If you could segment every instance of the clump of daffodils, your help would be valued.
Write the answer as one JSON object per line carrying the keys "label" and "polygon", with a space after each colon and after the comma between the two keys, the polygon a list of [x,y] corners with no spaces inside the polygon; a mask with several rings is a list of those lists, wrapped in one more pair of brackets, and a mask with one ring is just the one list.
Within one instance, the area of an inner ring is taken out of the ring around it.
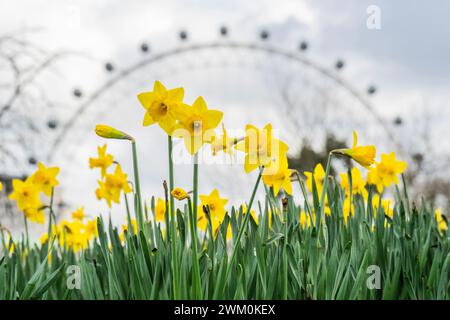
{"label": "clump of daffodils", "polygon": [[[71,213],[71,220],[63,220],[52,228],[51,238],[54,238],[61,247],[73,250],[75,253],[83,249],[87,249],[91,240],[95,239],[98,235],[97,222],[96,218],[88,219],[84,212],[84,207],[80,207]],[[40,243],[43,245],[47,243],[49,239],[48,233],[43,233],[40,238]]]}
{"label": "clump of daffodils", "polygon": [[59,184],[57,177],[60,169],[57,167],[47,167],[39,161],[37,170],[24,180],[16,179],[12,180],[13,191],[9,196],[10,199],[15,201],[19,211],[23,212],[25,216],[29,221],[44,224],[45,220],[44,208],[47,206],[43,204],[43,197],[51,197],[53,188]]}
{"label": "clump of daffodils", "polygon": [[[98,147],[98,158],[89,158],[89,165],[91,169],[98,168],[101,170],[101,180],[97,180],[99,186],[96,190],[96,196],[99,200],[104,199],[108,205],[111,209],[112,203],[120,204],[120,197],[122,193],[126,194],[132,191],[131,187],[127,179],[127,174],[122,171],[120,164],[114,162],[114,158],[111,154],[107,154],[106,151],[107,146],[105,143],[102,147]],[[113,173],[108,173],[108,169],[115,164],[115,168]]]}

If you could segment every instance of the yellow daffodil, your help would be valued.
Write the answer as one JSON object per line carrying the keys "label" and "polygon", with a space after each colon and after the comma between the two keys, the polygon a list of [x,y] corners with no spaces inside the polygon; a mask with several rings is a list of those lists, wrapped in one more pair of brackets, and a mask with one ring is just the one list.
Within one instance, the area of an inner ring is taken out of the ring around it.
{"label": "yellow daffodil", "polygon": [[145,92],[138,95],[138,98],[141,104],[146,111],[144,116],[143,125],[148,126],[157,123],[170,136],[175,127],[177,118],[177,110],[183,102],[184,92],[184,88],[178,88],[167,90],[165,86],[159,81],[155,81],[152,92]]}
{"label": "yellow daffodil", "polygon": [[98,153],[98,158],[90,158],[89,161],[89,166],[91,169],[96,168],[100,168],[101,170],[101,176],[104,177],[108,168],[111,166],[114,160],[113,156],[111,154],[107,154],[106,151],[107,145],[105,144],[102,146],[97,147]]}
{"label": "yellow daffodil", "polygon": [[229,137],[223,124],[222,122],[222,127],[223,135],[219,137],[215,135],[212,137],[211,144],[211,148],[213,156],[217,156],[218,152],[223,151],[223,152],[231,155],[233,151],[233,146],[237,143],[237,139],[235,138]]}
{"label": "yellow daffodil", "polygon": [[3,189],[3,185],[1,181],[0,184],[0,193]]}
{"label": "yellow daffodil", "polygon": [[231,240],[233,235],[232,232],[231,224],[228,224],[226,238],[227,240]]}
{"label": "yellow daffodil", "polygon": [[67,247],[72,249],[75,253],[83,249],[88,248],[91,235],[86,229],[86,225],[82,221],[78,220],[68,221],[63,220],[61,223],[61,230],[62,234],[60,236],[60,241],[62,241],[63,245]]}
{"label": "yellow daffodil", "polygon": [[364,167],[368,168],[374,163],[376,154],[376,150],[373,145],[365,146],[357,146],[358,141],[358,137],[356,131],[353,131],[353,144],[352,148],[348,149],[337,149],[332,151],[332,153],[341,154],[346,156],[352,159]]}
{"label": "yellow daffodil", "polygon": [[115,128],[107,125],[102,125],[100,124],[95,126],[95,133],[102,138],[111,139],[127,140],[134,141],[134,138],[130,136],[130,135]]}
{"label": "yellow daffodil", "polygon": [[[301,228],[304,229],[311,226],[311,218],[309,214],[302,210],[301,210],[300,214],[300,218],[299,220]],[[315,214],[313,214],[313,223],[315,223]]]}
{"label": "yellow daffodil", "polygon": [[48,238],[48,233],[43,233],[40,237],[40,244],[43,245],[46,243],[47,243],[49,236]]}
{"label": "yellow daffodil", "polygon": [[376,185],[378,191],[381,192],[384,187],[388,187],[392,184],[399,184],[398,175],[402,173],[406,170],[407,166],[406,162],[401,161],[397,160],[394,151],[389,154],[381,154],[381,161],[373,168],[369,171],[367,179],[369,184]]}
{"label": "yellow daffodil", "polygon": [[277,139],[272,136],[272,124],[268,124],[261,130],[252,125],[247,125],[245,130],[246,132],[244,140],[238,142],[235,146],[236,149],[246,153],[245,158],[244,169],[247,174],[260,166],[269,166],[271,162],[272,162],[285,157],[289,147],[283,142]]}
{"label": "yellow daffodil", "polygon": [[208,222],[208,220],[203,210],[203,206],[208,206],[209,210],[211,221],[214,232],[218,229],[224,218],[226,213],[225,206],[228,202],[228,199],[220,198],[219,190],[215,189],[208,195],[201,195],[199,196],[201,203],[198,209],[198,227],[203,230],[206,230]]}
{"label": "yellow daffodil", "polygon": [[120,199],[116,196],[115,190],[110,187],[107,187],[105,181],[98,180],[99,187],[96,189],[95,193],[98,200],[104,199],[107,203],[108,207],[111,208],[113,202],[118,203],[120,203]]}
{"label": "yellow daffodil", "polygon": [[179,122],[175,131],[173,131],[173,135],[184,139],[185,146],[190,154],[196,154],[204,143],[210,143],[214,135],[215,135],[214,130],[219,124],[222,119],[223,115],[222,111],[208,109],[207,105],[203,97],[198,97],[194,102],[192,106],[185,105],[181,108],[178,109],[177,118]]}
{"label": "yellow daffodil", "polygon": [[13,179],[12,184],[13,188],[13,192],[9,196],[10,200],[15,200],[17,204],[19,210],[22,211],[27,208],[37,208],[41,206],[41,202],[39,196],[40,191],[39,187],[34,184],[31,176],[24,181],[17,179]]}
{"label": "yellow daffodil", "polygon": [[376,186],[378,192],[381,193],[383,190],[384,189],[383,180],[379,172],[378,171],[377,166],[376,166],[372,168],[371,167],[367,175],[367,184]]}
{"label": "yellow daffodil", "polygon": [[15,246],[14,242],[11,242],[11,237],[9,236],[7,237],[6,238],[5,245],[6,245],[5,249],[9,252],[9,255],[12,255],[13,254],[15,250]]}
{"label": "yellow daffodil", "polygon": [[93,218],[95,219],[88,220],[85,225],[85,229],[88,235],[88,238],[91,239],[97,237],[98,237],[98,230],[97,223],[97,219]]}
{"label": "yellow daffodil", "polygon": [[[250,211],[251,216],[255,222],[257,225],[258,223],[258,217],[255,211],[253,210]],[[248,212],[246,204],[242,204],[241,206],[243,215],[244,215]]]}
{"label": "yellow daffodil", "polygon": [[28,207],[23,210],[24,214],[29,221],[38,223],[39,224],[44,224],[45,220],[45,215],[43,210],[42,205],[40,205],[36,207]]}
{"label": "yellow daffodil", "polygon": [[348,218],[354,216],[354,207],[353,203],[350,203],[350,198],[346,196],[343,205],[343,211],[344,223],[347,224],[348,222]]}
{"label": "yellow daffodil", "polygon": [[312,180],[313,175],[318,193],[319,194],[321,194],[323,184],[325,177],[325,172],[323,167],[322,164],[318,163],[315,167],[313,172],[304,171],[304,175],[306,176],[306,185],[309,191],[309,192],[313,192],[312,182]]}
{"label": "yellow daffodil", "polygon": [[441,209],[437,209],[435,212],[435,218],[437,223],[438,229],[441,234],[443,234],[447,231],[448,227],[447,220],[443,218],[442,211]]}
{"label": "yellow daffodil", "polygon": [[155,218],[156,222],[164,222],[165,220],[166,208],[166,204],[164,200],[160,198],[158,198],[155,207]]}
{"label": "yellow daffodil", "polygon": [[290,178],[294,171],[288,168],[288,161],[286,156],[276,161],[271,162],[269,166],[265,167],[262,176],[263,182],[268,186],[272,187],[274,192],[275,196],[277,196],[281,188],[290,195],[292,195],[292,186]]}
{"label": "yellow daffodil", "polygon": [[[389,199],[382,199],[381,202],[381,206],[383,210],[385,215],[392,219],[393,219],[394,213],[394,205],[393,200]],[[374,211],[373,210],[374,219],[376,219],[377,213],[379,207],[380,201],[380,197],[378,194],[374,194],[372,198],[372,204]],[[389,224],[386,220],[385,222],[385,226],[386,228],[390,225]]]}
{"label": "yellow daffodil", "polygon": [[181,201],[182,200],[189,198],[189,196],[187,192],[184,189],[177,187],[171,191],[171,195],[176,198],[176,199]]}
{"label": "yellow daffodil", "polygon": [[[359,194],[366,198],[367,195],[367,191],[365,188],[366,182],[362,177],[361,171],[356,167],[351,168],[352,188],[352,194]],[[342,173],[340,174],[341,180],[341,185],[342,187],[345,191],[348,196],[349,192],[349,180],[348,173]]]}
{"label": "yellow daffodil", "polygon": [[127,179],[127,174],[124,173],[120,165],[117,165],[115,169],[114,175],[111,176],[112,181],[113,181],[116,188],[123,191],[126,194],[131,192],[132,190],[129,183]]}
{"label": "yellow daffodil", "polygon": [[112,203],[113,202],[119,204],[120,202],[120,195],[122,191],[126,194],[132,191],[127,179],[127,174],[123,173],[120,165],[117,165],[114,174],[105,174],[104,181],[98,180],[99,187],[96,191],[97,199],[104,199],[107,203],[110,208]]}
{"label": "yellow daffodil", "polygon": [[59,184],[58,180],[55,178],[58,174],[60,169],[57,167],[50,167],[48,168],[40,162],[38,164],[38,169],[31,177],[32,183],[40,189],[45,195],[50,196],[53,188]]}
{"label": "yellow daffodil", "polygon": [[[125,240],[125,232],[128,232],[129,230],[129,225],[127,224],[123,225],[122,226],[121,235],[120,233],[119,237],[122,242],[126,241]],[[134,234],[137,234],[137,222],[135,218],[131,219],[131,222]]]}
{"label": "yellow daffodil", "polygon": [[72,212],[72,218],[78,220],[82,221],[84,219],[85,215],[84,211],[84,207],[81,207],[76,210]]}

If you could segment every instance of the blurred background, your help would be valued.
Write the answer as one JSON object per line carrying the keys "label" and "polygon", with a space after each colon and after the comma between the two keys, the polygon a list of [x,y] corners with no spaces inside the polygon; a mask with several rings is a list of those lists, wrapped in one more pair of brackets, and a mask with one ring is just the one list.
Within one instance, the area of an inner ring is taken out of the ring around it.
{"label": "blurred background", "polygon": [[[167,149],[165,136],[157,126],[142,127],[143,110],[136,98],[137,93],[152,90],[154,80],[160,80],[168,87],[184,86],[186,102],[191,103],[201,94],[210,107],[224,111],[224,124],[231,133],[240,132],[248,122],[260,127],[271,121],[278,136],[289,144],[291,165],[301,171],[312,169],[315,163],[324,161],[328,149],[351,144],[352,130],[357,129],[361,143],[376,145],[380,153],[395,151],[398,158],[408,162],[407,179],[415,199],[427,198],[437,207],[447,208],[450,194],[450,118],[449,114],[450,56],[450,2],[442,0],[425,1],[346,1],[345,5],[337,1],[288,0],[284,1],[199,0],[183,1],[77,1],[3,0],[0,4],[0,180],[4,185],[0,198],[0,223],[12,230],[21,230],[23,221],[14,204],[7,201],[12,179],[25,177],[34,171],[38,161],[61,168],[56,199],[58,219],[66,217],[78,207],[84,206],[88,215],[109,214],[119,224],[123,219],[123,208],[117,205],[111,209],[94,197],[99,173],[88,168],[88,158],[97,154],[96,146],[105,143],[92,132],[96,123],[110,124],[137,137],[143,188],[147,202],[152,195],[163,197],[162,181],[167,178]],[[234,205],[247,200],[256,176],[243,174],[242,164],[218,161],[213,165],[202,165],[200,173],[200,194],[208,194],[215,187]],[[131,146],[120,141],[108,141],[108,150],[131,176]],[[188,189],[191,184],[191,165],[179,162],[176,166],[176,184]]]}

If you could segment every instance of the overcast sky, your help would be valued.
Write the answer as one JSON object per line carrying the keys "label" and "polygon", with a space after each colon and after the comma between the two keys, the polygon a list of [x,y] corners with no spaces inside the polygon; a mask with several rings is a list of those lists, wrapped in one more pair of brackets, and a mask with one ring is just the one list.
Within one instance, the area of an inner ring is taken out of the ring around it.
{"label": "overcast sky", "polygon": [[[112,61],[118,69],[142,58],[138,49],[141,42],[148,42],[152,53],[178,46],[177,31],[187,29],[190,43],[216,40],[219,26],[224,24],[230,27],[230,38],[245,42],[255,41],[262,29],[270,30],[270,44],[296,51],[300,40],[306,40],[310,45],[307,55],[321,65],[332,68],[338,57],[347,62],[342,76],[363,92],[372,82],[380,89],[372,101],[382,114],[411,116],[422,109],[425,102],[436,129],[432,136],[448,146],[449,140],[443,130],[449,122],[448,110],[450,75],[450,2],[444,0],[422,1],[417,0],[389,1],[372,0],[322,1],[245,1],[239,0],[203,1],[88,1],[60,0],[51,1],[29,0],[10,1],[2,0],[0,4],[0,35],[14,33],[25,28],[42,27],[42,31],[30,34],[27,38],[50,50],[74,50],[87,53],[100,61]],[[157,128],[140,129],[140,122],[143,114],[133,95],[150,88],[157,75],[170,85],[182,85],[186,87],[187,97],[191,102],[197,95],[203,95],[211,105],[227,109],[224,120],[228,126],[241,127],[252,118],[259,126],[270,120],[273,114],[264,80],[261,84],[256,73],[250,72],[244,77],[231,73],[226,77],[223,70],[218,73],[196,71],[191,73],[186,70],[173,75],[158,68],[154,74],[140,74],[130,79],[101,102],[102,110],[92,116],[83,128],[85,132],[77,148],[67,149],[74,163],[65,165],[61,156],[63,196],[71,206],[84,205],[89,213],[105,212],[105,205],[96,203],[93,193],[98,175],[87,168],[87,158],[95,152],[95,146],[103,142],[88,132],[93,124],[104,121],[132,131],[140,140],[141,166],[145,194],[162,196],[161,182],[167,175],[165,138]],[[243,177],[241,168],[226,166],[203,169],[201,193],[209,193],[213,187],[225,185],[225,195],[243,202],[248,197],[254,176]],[[100,70],[94,72],[80,63],[61,66],[69,88],[80,85],[88,93],[108,79],[108,75]],[[129,147],[119,143],[109,143],[110,149],[131,174]],[[366,11],[371,4],[380,7],[380,30],[369,30],[366,25],[368,15]],[[189,189],[191,175],[189,166],[180,166],[178,181]],[[229,176],[246,187],[231,188],[216,180]],[[251,106],[244,112],[242,104],[266,107],[264,112],[254,115]],[[121,101],[116,114],[106,107],[108,101]],[[119,217],[121,209],[117,208],[112,211]],[[127,97],[122,97],[120,89],[127,93]],[[350,136],[351,128],[342,134]]]}

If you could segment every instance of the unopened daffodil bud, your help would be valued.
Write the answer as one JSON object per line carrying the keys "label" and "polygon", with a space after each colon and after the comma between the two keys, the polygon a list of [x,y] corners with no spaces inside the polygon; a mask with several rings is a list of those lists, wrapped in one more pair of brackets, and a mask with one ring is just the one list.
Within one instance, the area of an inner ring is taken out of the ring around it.
{"label": "unopened daffodil bud", "polygon": [[101,137],[108,139],[117,139],[134,141],[134,138],[132,137],[128,134],[121,131],[110,126],[104,125],[96,125],[95,130],[96,134]]}
{"label": "unopened daffodil bud", "polygon": [[171,195],[176,198],[176,199],[181,201],[182,200],[189,198],[189,196],[187,192],[183,189],[178,187],[176,188],[175,188],[171,191]]}

